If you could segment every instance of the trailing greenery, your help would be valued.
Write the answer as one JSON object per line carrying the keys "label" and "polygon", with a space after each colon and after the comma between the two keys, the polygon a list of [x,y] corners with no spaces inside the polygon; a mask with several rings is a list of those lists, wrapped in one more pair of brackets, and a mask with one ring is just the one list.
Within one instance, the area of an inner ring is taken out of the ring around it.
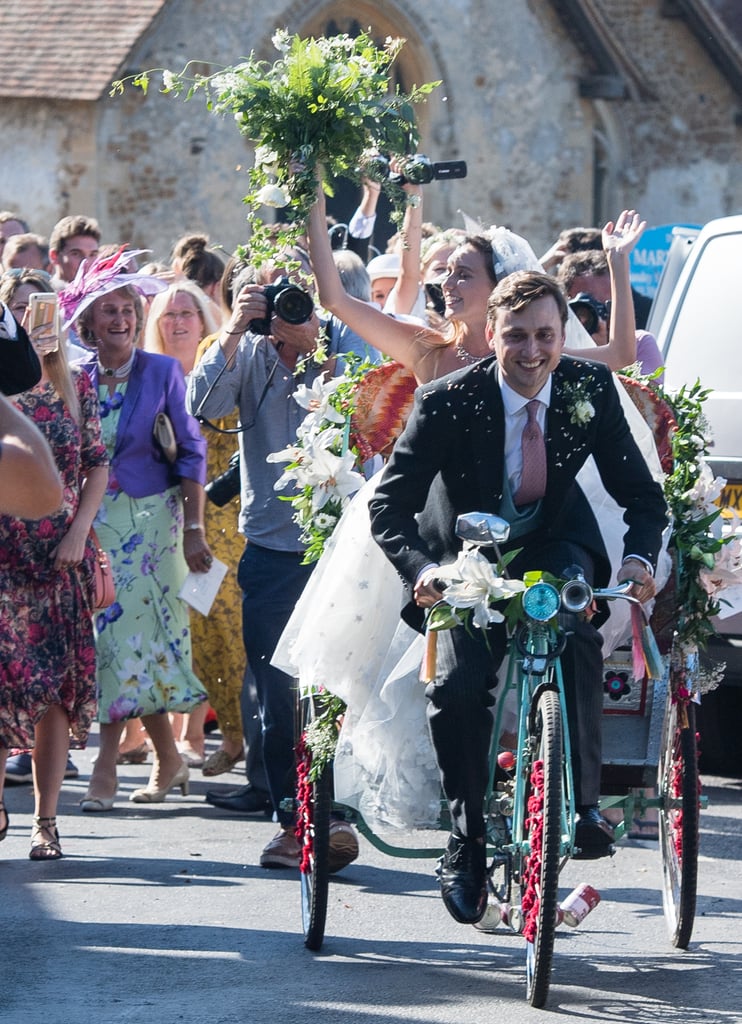
{"label": "trailing greenery", "polygon": [[[156,68],[113,82],[110,95],[117,96],[130,84],[146,93],[155,75],[161,80],[161,92],[190,99],[199,92],[205,98],[207,109],[217,115],[232,115],[240,133],[256,145],[255,162],[249,173],[250,188],[243,201],[249,206],[250,250],[241,252],[255,267],[298,240],[316,195],[318,169],[324,167],[330,180],[343,174],[360,180],[365,157],[380,151],[401,155],[415,152],[420,137],[413,106],[426,98],[439,83],[424,83],[405,94],[391,84],[391,68],[405,40],[389,38],[379,48],[365,31],[354,38],[344,34],[326,38],[303,38],[278,29],[271,40],[280,55],[273,63],[250,56],[207,76],[196,71],[203,63],[190,60],[180,72]],[[281,226],[279,240],[273,225],[265,224],[258,213],[265,206],[286,207],[289,223]],[[406,194],[394,182],[383,181],[382,186],[390,194],[397,220],[401,220]],[[324,188],[331,195],[331,187],[325,181]]]}

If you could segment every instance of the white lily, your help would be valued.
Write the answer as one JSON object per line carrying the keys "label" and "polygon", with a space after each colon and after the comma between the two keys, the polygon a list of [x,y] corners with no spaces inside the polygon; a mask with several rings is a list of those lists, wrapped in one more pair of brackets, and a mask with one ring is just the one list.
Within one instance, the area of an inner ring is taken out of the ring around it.
{"label": "white lily", "polygon": [[698,520],[713,512],[717,506],[717,501],[727,481],[721,477],[715,477],[709,465],[704,459],[699,459],[699,474],[693,487],[683,494],[683,498],[690,505],[695,506],[692,517]]}
{"label": "white lily", "polygon": [[265,460],[270,463],[285,462],[292,462],[301,460],[305,453],[304,448],[297,445],[289,445],[280,451],[269,453]]}
{"label": "white lily", "polygon": [[274,485],[274,490],[282,491],[291,483],[295,483],[298,489],[304,485],[299,483],[300,476],[303,472],[303,464],[307,455],[305,448],[297,445],[289,445],[285,449],[269,454],[266,458],[267,463],[277,463],[284,462],[301,464],[296,468],[286,470]]}
{"label": "white lily", "polygon": [[342,376],[326,380],[326,372],[317,376],[310,387],[302,383],[293,394],[293,398],[300,406],[333,423],[344,423],[345,417],[330,405],[330,398],[343,381]]}
{"label": "white lily", "polygon": [[361,487],[364,481],[363,477],[355,468],[355,455],[349,451],[339,456],[318,445],[312,451],[311,465],[307,467],[307,483],[313,488],[312,499],[312,508],[314,513],[318,513],[331,498],[338,498],[344,504],[347,498]]}
{"label": "white lily", "polygon": [[473,624],[479,628],[485,628],[490,624],[503,621],[504,617],[501,612],[492,607],[493,602],[507,600],[526,588],[522,580],[507,579],[496,575],[493,564],[478,550],[473,548],[465,548],[453,565],[439,567],[435,569],[435,577],[448,582],[445,593],[445,602],[454,609],[473,609]]}
{"label": "white lily", "polygon": [[344,431],[338,427],[328,427],[324,425],[323,421],[314,419],[309,415],[303,422],[297,430],[297,438],[306,450],[316,447],[332,449],[339,443],[341,447]]}
{"label": "white lily", "polygon": [[722,546],[715,554],[715,563],[713,569],[700,569],[699,574],[699,583],[710,597],[716,598],[719,592],[731,587],[742,585],[742,542],[739,538],[735,537]]}

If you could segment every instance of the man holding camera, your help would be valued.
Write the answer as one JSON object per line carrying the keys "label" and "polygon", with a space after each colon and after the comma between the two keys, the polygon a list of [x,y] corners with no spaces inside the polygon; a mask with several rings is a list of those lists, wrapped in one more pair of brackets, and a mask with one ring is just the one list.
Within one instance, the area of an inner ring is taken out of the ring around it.
{"label": "man holding camera", "polygon": [[[580,320],[597,345],[607,345],[611,303],[611,283],[606,252],[596,250],[586,250],[568,254],[563,260],[557,272],[557,279],[568,298],[568,304]],[[636,330],[637,361],[643,374],[650,374],[663,365],[663,359],[654,336],[645,330]],[[663,377],[661,373],[657,379],[661,384]]]}
{"label": "man holding camera", "polygon": [[[309,294],[297,295],[296,290],[282,298],[283,282],[277,291],[269,279],[255,285],[249,269],[234,282],[235,299],[232,317],[191,375],[187,403],[194,416],[212,419],[226,415],[238,406],[242,431],[239,436],[241,487],[240,529],[248,540],[238,568],[238,581],[243,593],[242,622],[246,657],[255,676],[263,737],[263,754],[271,801],[282,829],[261,854],[261,867],[299,867],[299,847],[293,832],[294,812],[281,807],[286,799],[292,807],[295,789],[294,734],[294,680],[270,664],[276,645],[312,570],[302,562],[304,554],[290,503],[280,499],[274,487],[284,467],[265,461],[268,455],[296,442],[296,431],[307,413],[292,397],[300,383],[310,384],[326,370],[334,372],[337,357],[348,351],[366,349],[358,338],[337,322],[321,323]],[[336,871],[357,857],[358,845],[351,827],[338,821],[331,827],[331,856]],[[314,358],[320,338],[329,358],[319,366]],[[256,792],[256,811],[264,807],[264,798]]]}

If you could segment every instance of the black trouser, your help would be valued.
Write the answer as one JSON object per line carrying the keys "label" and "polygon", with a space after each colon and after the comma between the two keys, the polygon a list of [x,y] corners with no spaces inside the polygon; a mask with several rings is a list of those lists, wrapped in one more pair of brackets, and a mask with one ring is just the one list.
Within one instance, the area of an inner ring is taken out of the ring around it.
{"label": "black trouser", "polygon": [[[429,698],[428,715],[444,793],[449,803],[454,833],[474,838],[484,835],[483,806],[488,776],[488,757],[493,721],[494,688],[497,684],[497,671],[505,654],[506,638],[502,624],[488,629],[487,642],[480,630],[460,627],[439,633],[437,678],[426,691]],[[601,734],[603,660],[601,652],[602,637],[590,623],[568,613],[560,613],[560,624],[571,633],[561,659],[570,736],[576,802],[578,806],[598,803],[602,755]],[[511,563],[510,572],[515,578],[526,570],[537,568],[560,576],[570,564],[580,564],[588,581],[592,579],[592,559],[579,548],[559,544],[522,553]]]}
{"label": "black trouser", "polygon": [[293,812],[282,810],[280,806],[285,797],[293,799],[295,792],[294,730],[296,683],[290,676],[271,665],[270,661],[286,624],[314,566],[302,565],[302,553],[275,551],[248,542],[238,565],[238,582],[243,592],[242,608],[244,645],[249,666],[254,675],[262,727],[263,758],[270,795],[280,824],[289,826],[293,821]]}

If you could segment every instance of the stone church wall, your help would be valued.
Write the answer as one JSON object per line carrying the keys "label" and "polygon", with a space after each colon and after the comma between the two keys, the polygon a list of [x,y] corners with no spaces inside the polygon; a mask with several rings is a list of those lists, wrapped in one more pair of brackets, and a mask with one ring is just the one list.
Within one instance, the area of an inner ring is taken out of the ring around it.
{"label": "stone church wall", "polygon": [[[537,252],[544,251],[562,227],[610,217],[624,206],[637,207],[650,223],[700,222],[742,210],[739,110],[741,102],[681,19],[660,18],[660,0],[595,0],[620,48],[631,58],[649,88],[649,99],[581,100],[577,83],[590,67],[548,0],[448,0],[447,4],[408,0],[266,4],[228,0],[180,0],[170,3],[150,34],[130,53],[129,68],[180,67],[189,59],[208,61],[207,72],[252,51],[273,60],[270,36],[276,26],[316,34],[332,21],[344,31],[351,17],[382,39],[387,33],[407,37],[401,68],[414,82],[441,78],[443,83],[420,112],[424,136],[420,149],[435,159],[466,159],[469,177],[461,181],[430,184],[425,192],[425,217],[439,224],[461,226],[460,209],[485,224],[504,223],[530,238]],[[48,233],[56,218],[68,212],[89,212],[101,219],[105,240],[152,246],[156,258],[167,257],[172,242],[186,230],[205,230],[228,250],[246,238],[243,196],[252,151],[231,122],[208,114],[200,96],[188,101],[161,95],[154,80],[146,98],[129,89],[123,97],[100,99],[97,104],[4,102],[0,118],[14,140],[16,156],[0,187],[0,206],[21,209],[37,230]]]}

